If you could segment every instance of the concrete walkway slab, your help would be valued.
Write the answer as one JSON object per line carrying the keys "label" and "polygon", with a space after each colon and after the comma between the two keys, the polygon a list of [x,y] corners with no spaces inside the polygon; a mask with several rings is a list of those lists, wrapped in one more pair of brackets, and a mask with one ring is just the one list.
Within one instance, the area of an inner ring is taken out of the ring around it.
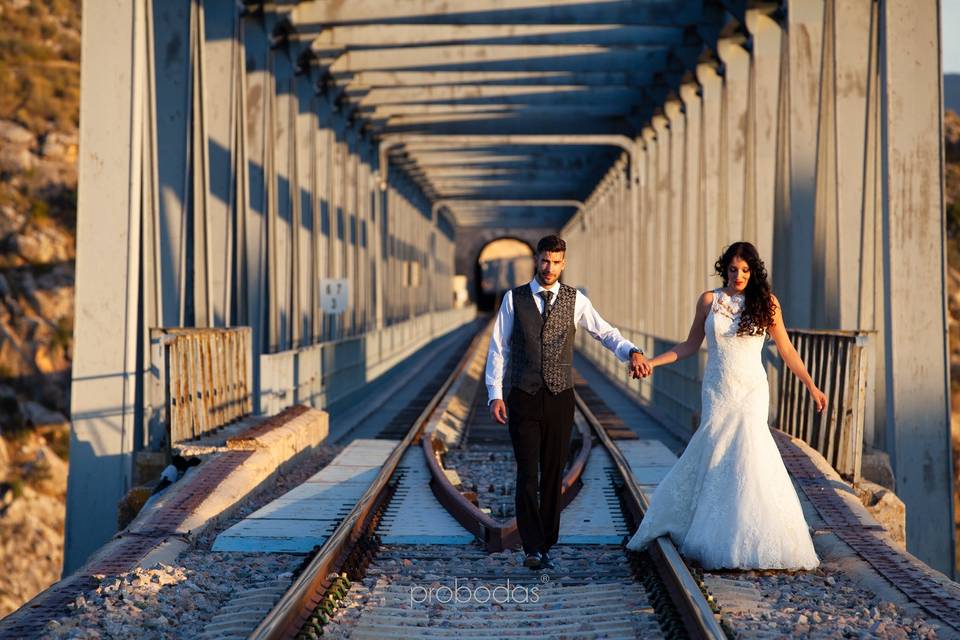
{"label": "concrete walkway slab", "polygon": [[625,535],[629,533],[620,508],[619,499],[611,482],[611,475],[616,473],[612,460],[606,450],[598,446],[591,448],[586,468],[582,476],[583,486],[575,498],[561,513],[559,544],[598,545],[619,544]]}
{"label": "concrete walkway slab", "polygon": [[429,485],[431,477],[421,447],[412,447],[404,455],[397,469],[402,475],[396,492],[379,524],[377,532],[383,544],[430,544],[459,545],[468,544],[474,540],[473,534],[463,528],[436,499]]}
{"label": "concrete walkway slab", "polygon": [[224,551],[274,553],[305,553],[324,542],[376,477],[380,468],[397,445],[398,440],[358,439],[345,448],[329,465],[302,484],[261,508],[217,536],[213,546],[213,551]]}

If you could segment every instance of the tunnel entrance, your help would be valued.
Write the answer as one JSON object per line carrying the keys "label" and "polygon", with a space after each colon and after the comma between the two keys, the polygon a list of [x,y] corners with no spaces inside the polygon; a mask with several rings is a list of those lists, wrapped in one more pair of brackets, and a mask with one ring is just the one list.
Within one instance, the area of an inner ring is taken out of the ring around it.
{"label": "tunnel entrance", "polygon": [[474,280],[478,310],[482,312],[496,309],[500,299],[506,291],[531,280],[534,273],[533,249],[524,241],[514,238],[500,238],[487,243],[481,250],[476,261]]}

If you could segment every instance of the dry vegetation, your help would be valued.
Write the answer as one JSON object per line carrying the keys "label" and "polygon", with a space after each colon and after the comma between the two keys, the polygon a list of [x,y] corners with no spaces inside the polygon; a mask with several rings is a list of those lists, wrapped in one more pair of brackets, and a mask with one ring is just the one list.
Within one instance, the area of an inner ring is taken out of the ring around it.
{"label": "dry vegetation", "polygon": [[[49,137],[75,137],[78,126],[80,78],[80,0],[0,0],[0,120],[12,121],[33,133],[42,150]],[[15,182],[8,176],[0,176],[0,205],[11,205],[40,223],[52,218],[69,229],[74,229],[76,198],[75,179],[71,181],[31,168]]]}
{"label": "dry vegetation", "polygon": [[80,0],[15,1],[9,0],[0,4],[0,62],[0,117],[16,120],[35,133],[43,134],[56,130],[68,130],[77,126],[79,97],[80,27]]}
{"label": "dry vegetation", "polygon": [[0,436],[0,617],[13,610],[58,578],[61,570],[68,443],[69,376],[72,349],[77,137],[79,104],[80,0],[0,0]]}
{"label": "dry vegetation", "polygon": [[[951,380],[951,402],[952,416],[951,425],[954,480],[954,502],[956,531],[960,537],[960,116],[952,111],[947,111],[944,119],[945,145],[945,199],[948,255],[948,291]],[[958,551],[957,565],[960,569],[960,551]]]}

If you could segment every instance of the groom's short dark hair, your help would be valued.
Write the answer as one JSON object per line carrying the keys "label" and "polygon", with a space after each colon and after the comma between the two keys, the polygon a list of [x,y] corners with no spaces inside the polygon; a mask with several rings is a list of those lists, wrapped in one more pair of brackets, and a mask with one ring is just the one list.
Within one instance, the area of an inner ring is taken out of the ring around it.
{"label": "groom's short dark hair", "polygon": [[536,253],[539,255],[544,252],[561,252],[565,253],[566,249],[565,241],[557,235],[549,235],[540,239],[537,245]]}

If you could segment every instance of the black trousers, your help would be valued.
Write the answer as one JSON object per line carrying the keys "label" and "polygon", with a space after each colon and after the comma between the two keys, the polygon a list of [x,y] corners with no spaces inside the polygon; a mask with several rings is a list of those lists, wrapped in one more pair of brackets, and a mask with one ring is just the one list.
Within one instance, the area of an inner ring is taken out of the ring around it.
{"label": "black trousers", "polygon": [[513,388],[507,398],[509,431],[517,463],[517,474],[515,494],[517,520],[524,551],[529,553],[546,551],[558,541],[560,518],[560,498],[563,473],[569,449],[575,402],[573,388],[554,395],[543,386],[536,394],[531,395],[519,389]]}

